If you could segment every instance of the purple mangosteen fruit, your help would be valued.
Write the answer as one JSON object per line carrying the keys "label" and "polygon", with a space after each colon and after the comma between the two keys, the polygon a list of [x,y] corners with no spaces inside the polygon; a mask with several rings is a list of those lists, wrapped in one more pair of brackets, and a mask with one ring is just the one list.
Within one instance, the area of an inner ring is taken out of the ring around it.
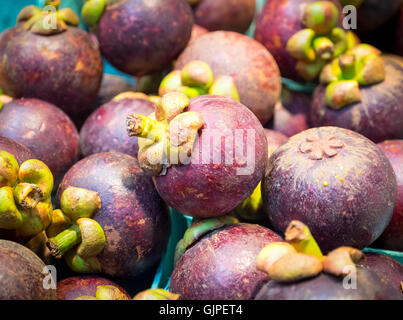
{"label": "purple mangosteen fruit", "polygon": [[71,187],[83,188],[97,193],[100,199],[101,207],[93,217],[103,230],[105,237],[104,249],[97,256],[103,274],[120,278],[131,278],[143,272],[157,262],[165,248],[169,235],[169,227],[170,221],[168,209],[154,188],[151,178],[145,175],[140,168],[136,159],[128,155],[115,152],[94,154],[79,161],[67,172],[59,186],[56,199],[60,202],[65,190]]}
{"label": "purple mangosteen fruit", "polygon": [[42,260],[29,249],[15,242],[4,240],[0,240],[0,288],[0,300],[56,300],[56,291],[50,287],[45,286],[45,284],[50,284],[51,279],[48,280],[44,277],[51,277],[46,268]]}
{"label": "purple mangosteen fruit", "polygon": [[116,291],[121,293],[120,300],[129,300],[132,298],[130,296],[124,289],[114,282],[104,278],[92,276],[74,276],[62,280],[57,283],[57,300],[76,300],[77,298],[82,299],[81,297],[94,297],[99,296],[99,286],[110,290],[110,287],[113,287]]}
{"label": "purple mangosteen fruit", "polygon": [[[232,31],[240,33],[245,33],[253,20],[255,14],[256,4],[256,0],[201,0],[194,3],[193,11],[195,23],[205,28],[210,31],[224,30],[225,31]],[[187,0],[192,5],[195,1],[193,0]]]}
{"label": "purple mangosteen fruit", "polygon": [[23,145],[11,139],[6,137],[0,136],[0,151],[4,151],[8,152],[13,155],[16,159],[19,165],[28,160],[34,158],[33,154],[30,149]]}
{"label": "purple mangosteen fruit", "polygon": [[283,233],[291,220],[299,220],[308,225],[321,248],[326,252],[339,246],[346,245],[362,248],[371,244],[380,236],[390,221],[396,201],[397,191],[396,178],[390,163],[379,147],[363,136],[350,130],[334,127],[321,127],[306,130],[292,137],[275,151],[268,161],[265,176],[262,183],[262,193],[264,208],[275,230]]}
{"label": "purple mangosteen fruit", "polygon": [[194,40],[195,40],[200,37],[209,32],[209,31],[201,26],[194,24],[192,30],[191,37],[189,43],[190,43]]}
{"label": "purple mangosteen fruit", "polygon": [[0,135],[10,138],[28,147],[34,155],[34,158],[41,160],[49,167],[57,183],[68,169],[77,161],[80,153],[79,144],[79,136],[76,127],[67,115],[53,104],[35,98],[23,99],[14,100],[4,105],[0,112]]}
{"label": "purple mangosteen fruit", "polygon": [[239,93],[241,103],[248,107],[255,114],[262,124],[266,123],[272,116],[274,106],[280,95],[281,89],[280,73],[277,64],[269,52],[258,42],[244,35],[233,32],[223,31],[215,31],[202,36],[196,40],[192,41],[179,57],[175,65],[175,69],[182,69],[185,65],[194,60],[199,60],[203,61],[209,65],[213,71],[215,77],[222,76],[231,76],[234,80]]}
{"label": "purple mangosteen fruit", "polygon": [[[21,11],[17,19],[17,25],[4,31],[0,39],[0,57],[3,62],[0,66],[0,86],[5,93],[15,98],[37,98],[47,101],[56,105],[73,118],[79,118],[89,113],[96,97],[101,84],[103,69],[101,54],[98,45],[86,31],[77,27],[79,19],[71,9],[63,9],[50,13],[33,6],[28,6]],[[56,10],[61,0],[49,1],[45,3],[53,5]]]}
{"label": "purple mangosteen fruit", "polygon": [[403,293],[402,289],[403,279],[403,265],[394,259],[388,256],[382,254],[374,253],[365,253],[365,259],[359,262],[359,265],[364,268],[372,271],[376,273],[380,277],[382,281],[389,284],[395,288]]}
{"label": "purple mangosteen fruit", "polygon": [[298,81],[307,80],[315,80],[321,69],[330,58],[339,54],[347,48],[347,35],[341,28],[342,13],[340,3],[336,0],[327,1],[305,0],[273,0],[266,2],[256,20],[256,26],[254,38],[265,46],[273,56],[278,64],[282,76]]}
{"label": "purple mangosteen fruit", "polygon": [[232,98],[214,95],[205,95],[190,99],[182,92],[172,92],[163,96],[161,104],[157,105],[155,114],[149,117],[145,117],[139,114],[128,115],[127,124],[128,135],[139,137],[139,163],[143,170],[153,178],[157,191],[168,205],[181,213],[196,217],[209,217],[222,215],[232,210],[249,196],[262,178],[267,159],[267,142],[262,125],[249,109]]}
{"label": "purple mangosteen fruit", "polygon": [[131,155],[137,158],[138,152],[138,144],[137,139],[128,137],[125,127],[126,119],[128,114],[135,112],[148,116],[155,110],[155,105],[143,94],[129,92],[117,96],[94,111],[86,121],[80,131],[80,144],[83,155],[86,156],[96,153],[115,151]]}
{"label": "purple mangosteen fruit", "polygon": [[311,127],[309,118],[310,114],[311,95],[307,93],[299,91],[293,91],[283,86],[281,97],[281,101],[277,102],[274,108],[274,114],[272,120],[265,126],[290,137]]}
{"label": "purple mangosteen fruit", "polygon": [[201,220],[194,223],[186,232],[183,239],[178,244],[176,254],[176,264],[171,277],[170,292],[180,295],[179,299],[186,300],[250,300],[268,278],[267,274],[257,269],[256,264],[257,256],[261,249],[271,242],[282,241],[281,237],[267,228],[253,224],[237,223],[236,219],[226,216],[218,218]]}
{"label": "purple mangosteen fruit", "polygon": [[389,139],[403,139],[403,93],[401,89],[403,85],[403,57],[388,55],[379,56],[377,49],[363,44],[354,52],[341,56],[323,69],[321,76],[321,83],[314,92],[311,113],[311,121],[313,126],[336,126],[356,131],[377,143]]}
{"label": "purple mangosteen fruit", "polygon": [[392,218],[389,224],[381,236],[377,240],[374,245],[385,249],[399,251],[403,251],[403,140],[388,140],[378,144],[390,162],[396,175],[398,190],[396,204]]}
{"label": "purple mangosteen fruit", "polygon": [[95,104],[95,109],[113,99],[116,96],[121,93],[129,91],[135,91],[135,86],[132,84],[125,78],[121,76],[110,74],[104,74],[103,77],[100,89],[97,96]]}
{"label": "purple mangosteen fruit", "polygon": [[82,12],[83,17],[98,39],[103,56],[115,67],[121,71],[136,76],[142,76],[162,69],[171,63],[186,46],[191,36],[193,21],[191,9],[187,2],[182,0],[108,0],[104,1],[90,0],[84,6]]}

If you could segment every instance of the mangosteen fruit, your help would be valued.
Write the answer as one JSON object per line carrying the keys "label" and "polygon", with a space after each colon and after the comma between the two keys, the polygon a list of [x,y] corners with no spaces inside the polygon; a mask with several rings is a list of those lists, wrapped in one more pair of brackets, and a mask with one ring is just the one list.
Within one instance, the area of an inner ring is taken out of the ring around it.
{"label": "mangosteen fruit", "polygon": [[194,223],[186,232],[183,239],[178,243],[175,256],[176,262],[171,278],[170,287],[170,292],[179,294],[181,300],[247,300],[252,299],[263,283],[267,281],[268,277],[266,273],[257,269],[256,264],[257,255],[264,246],[275,241],[281,241],[281,237],[267,228],[254,224],[238,223],[236,219],[227,216],[217,218],[201,220]]}
{"label": "mangosteen fruit", "polygon": [[[21,11],[17,18],[17,25],[4,31],[0,39],[0,57],[3,62],[0,66],[0,86],[5,93],[15,98],[38,98],[56,105],[73,118],[89,113],[96,97],[101,84],[103,69],[101,54],[98,45],[88,32],[77,27],[79,19],[72,10],[67,8],[55,11],[50,13],[34,6],[28,6]],[[57,10],[60,0],[45,2]]]}
{"label": "mangosteen fruit", "polygon": [[148,117],[137,114],[129,115],[127,121],[128,135],[139,137],[139,162],[142,169],[152,177],[157,190],[167,205],[182,213],[195,217],[209,217],[222,215],[232,210],[250,195],[263,177],[267,156],[267,142],[262,125],[249,109],[232,98],[214,95],[204,95],[189,100],[187,96],[180,92],[172,92],[163,96],[161,104],[157,105],[155,114]]}
{"label": "mangosteen fruit", "polygon": [[108,0],[104,1],[92,0],[83,5],[82,13],[84,20],[97,37],[103,56],[115,67],[121,71],[136,76],[142,76],[162,69],[172,62],[186,46],[191,36],[193,21],[191,9],[187,2],[182,0]]}
{"label": "mangosteen fruit", "polygon": [[[200,0],[193,6],[193,11],[195,23],[205,28],[210,31],[224,30],[225,31],[232,31],[240,33],[245,33],[248,29],[254,17],[256,8],[256,0]],[[188,0],[191,4],[196,1]]]}
{"label": "mangosteen fruit", "polygon": [[56,290],[53,289],[49,282],[54,281],[45,265],[37,255],[27,248],[15,242],[4,240],[0,240],[0,274],[2,275],[0,278],[0,300],[56,300]]}
{"label": "mangosteen fruit", "polygon": [[352,246],[360,249],[371,244],[382,234],[392,217],[397,195],[396,178],[390,163],[380,148],[364,136],[346,129],[334,127],[321,127],[306,130],[292,137],[275,151],[269,159],[262,185],[262,193],[264,208],[274,229],[283,233],[291,220],[299,220],[308,225],[322,250],[326,252],[342,245]]}
{"label": "mangosteen fruit", "polygon": [[23,145],[9,138],[2,136],[0,136],[0,151],[5,151],[13,155],[17,161],[18,164],[20,165],[24,162],[30,159],[34,158],[34,157],[30,149]]}
{"label": "mangosteen fruit", "polygon": [[86,156],[96,153],[115,151],[131,155],[137,158],[138,150],[138,142],[136,138],[130,138],[127,134],[125,126],[127,115],[131,113],[136,112],[147,116],[155,110],[155,105],[150,101],[146,95],[140,93],[128,92],[117,96],[94,111],[86,121],[80,131],[80,144],[83,155]]}
{"label": "mangosteen fruit", "polygon": [[398,190],[396,203],[392,219],[385,230],[375,243],[374,246],[383,248],[388,250],[403,251],[403,140],[388,140],[378,144],[390,162],[396,175]]}
{"label": "mangosteen fruit", "polygon": [[297,91],[291,90],[284,86],[283,86],[281,94],[281,101],[277,102],[274,108],[274,113],[273,117],[265,127],[279,132],[289,137],[290,137],[311,127],[309,118],[310,116],[311,94],[301,91]]}
{"label": "mangosteen fruit", "polygon": [[106,239],[103,250],[96,256],[98,260],[103,274],[120,278],[131,278],[143,272],[157,262],[165,248],[169,236],[170,226],[170,219],[168,209],[154,188],[151,178],[145,175],[140,168],[137,160],[131,156],[115,152],[92,154],[79,161],[67,172],[59,186],[56,198],[60,205],[64,191],[70,187],[83,188],[98,193],[101,203],[101,209],[92,217],[103,230]]}
{"label": "mangosteen fruit", "polygon": [[178,300],[179,296],[179,295],[171,293],[165,290],[158,288],[156,289],[148,289],[143,291],[139,293],[134,296],[133,300]]}
{"label": "mangosteen fruit", "polygon": [[0,112],[0,135],[10,138],[24,145],[30,149],[34,155],[34,158],[41,160],[49,167],[54,176],[56,183],[60,180],[66,171],[77,161],[80,154],[79,143],[79,135],[75,126],[68,116],[60,109],[50,103],[34,98],[27,99],[23,98],[14,100],[4,105]]}
{"label": "mangosteen fruit", "polygon": [[272,116],[274,106],[280,96],[281,88],[280,74],[277,64],[269,52],[258,42],[246,36],[234,32],[224,31],[215,31],[204,35],[197,39],[191,42],[179,57],[175,65],[175,69],[181,70],[185,65],[194,60],[199,60],[208,64],[214,73],[214,77],[225,76],[230,76],[234,79],[236,87],[238,90],[241,103],[248,107],[255,114],[262,124],[266,123]]}
{"label": "mangosteen fruit", "polygon": [[189,43],[194,40],[209,32],[209,31],[201,26],[194,24],[192,30],[191,37]]}
{"label": "mangosteen fruit", "polygon": [[277,62],[282,76],[298,81],[314,81],[327,61],[345,51],[347,47],[347,35],[341,27],[342,13],[341,6],[337,0],[326,1],[306,0],[281,0],[266,2],[256,20],[256,26],[254,38],[265,46]]}
{"label": "mangosteen fruit", "polygon": [[[117,284],[107,279],[101,277],[89,276],[74,276],[62,280],[57,283],[57,300],[69,300],[84,299],[81,297],[92,297],[96,299],[98,293],[98,298],[101,298],[102,294],[99,290],[99,286],[101,286],[100,289],[106,292],[111,291],[112,286],[115,292],[120,292],[120,300],[130,300],[131,298],[129,294],[121,287]],[[113,297],[109,297],[110,299]]]}
{"label": "mangosteen fruit", "polygon": [[382,281],[389,284],[398,290],[402,292],[402,299],[403,297],[403,290],[402,286],[403,282],[403,266],[399,262],[392,258],[388,256],[382,254],[374,253],[365,253],[365,259],[359,262],[360,266],[366,269],[368,269],[376,273],[380,277]]}
{"label": "mangosteen fruit", "polygon": [[97,96],[95,104],[95,109],[113,99],[116,96],[121,93],[129,91],[135,91],[135,86],[132,84],[125,78],[121,76],[110,74],[104,74],[103,77],[100,89]]}
{"label": "mangosteen fruit", "polygon": [[341,56],[323,69],[321,76],[321,83],[314,92],[311,113],[311,121],[313,126],[336,126],[356,131],[377,143],[390,139],[403,139],[403,93],[401,89],[403,85],[403,58],[398,56],[390,55],[379,56],[380,52],[376,49],[367,45],[360,45],[347,54]]}

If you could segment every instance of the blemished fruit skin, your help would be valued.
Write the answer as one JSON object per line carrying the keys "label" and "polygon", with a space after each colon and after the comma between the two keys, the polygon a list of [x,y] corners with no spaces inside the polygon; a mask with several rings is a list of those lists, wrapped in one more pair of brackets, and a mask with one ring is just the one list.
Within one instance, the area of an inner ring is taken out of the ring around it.
{"label": "blemished fruit skin", "polygon": [[79,135],[75,126],[69,117],[60,109],[48,102],[33,98],[23,99],[14,100],[4,105],[0,113],[0,135],[10,138],[27,147],[33,152],[33,158],[43,161],[50,169],[57,183],[68,169],[78,160],[80,154],[79,143]]}
{"label": "blemished fruit skin", "polygon": [[0,150],[8,152],[13,155],[16,159],[19,165],[20,165],[24,162],[34,157],[30,149],[23,145],[9,138],[2,136],[0,136]]}
{"label": "blemished fruit skin", "polygon": [[96,99],[95,108],[97,108],[113,99],[115,96],[123,92],[132,91],[136,91],[136,87],[123,77],[121,76],[110,74],[104,74],[102,81],[101,86]]}
{"label": "blemished fruit skin", "polygon": [[176,265],[171,278],[170,291],[179,294],[181,300],[245,300],[252,299],[254,295],[268,279],[268,275],[256,268],[257,256],[262,248],[271,242],[282,241],[281,237],[272,231],[259,225],[241,223],[219,229],[207,234],[200,239],[185,252]]}
{"label": "blemished fruit skin", "polygon": [[255,14],[256,4],[256,0],[203,0],[193,9],[195,22],[196,23],[210,31],[224,30],[228,31],[232,31],[240,33],[245,33],[253,20]]}
{"label": "blemished fruit skin", "polygon": [[377,274],[381,279],[384,282],[391,285],[402,293],[402,299],[403,297],[403,293],[401,287],[401,283],[403,280],[403,266],[399,262],[392,258],[388,256],[376,253],[365,253],[365,259],[357,263],[364,268],[369,269]]}
{"label": "blemished fruit skin", "polygon": [[134,76],[142,76],[162,69],[175,59],[180,52],[186,47],[191,35],[193,20],[191,9],[187,2],[182,0],[123,0],[107,6],[94,32],[97,36],[103,56],[117,69]]}
{"label": "blemished fruit skin", "polygon": [[256,296],[255,300],[402,300],[402,294],[390,285],[385,283],[377,276],[375,272],[362,268],[358,268],[356,280],[356,289],[351,288],[352,283],[347,280],[347,285],[351,285],[348,289],[344,287],[344,283],[343,278],[338,278],[334,276],[323,273],[316,277],[298,282],[294,283],[280,283],[275,281],[271,281],[264,285]]}
{"label": "blemished fruit skin", "polygon": [[74,276],[62,280],[57,283],[57,300],[73,300],[81,296],[95,296],[97,290],[97,286],[101,285],[105,285],[112,286],[116,287],[127,296],[128,299],[131,299],[130,295],[121,287],[117,284],[107,279],[99,277],[91,276]]}
{"label": "blemished fruit skin", "polygon": [[97,257],[102,265],[102,273],[111,276],[121,278],[129,278],[138,275],[157,262],[164,250],[169,237],[170,227],[170,219],[168,209],[154,188],[151,178],[144,174],[138,164],[137,159],[125,154],[114,152],[94,154],[79,161],[67,172],[59,186],[56,198],[58,203],[63,192],[68,186],[80,187],[97,192],[101,200],[101,210],[93,217],[104,230],[106,241],[104,250]]}
{"label": "blemished fruit skin", "polygon": [[84,124],[80,131],[80,144],[83,155],[86,156],[96,153],[114,151],[131,155],[137,158],[138,152],[138,141],[136,137],[129,137],[126,130],[126,118],[128,114],[135,112],[147,116],[154,112],[155,106],[152,102],[142,99],[133,100],[126,97],[125,99],[116,101],[111,101],[103,105],[93,112]]}
{"label": "blemished fruit skin", "polygon": [[361,102],[355,103],[344,107],[338,110],[330,109],[325,102],[325,95],[326,87],[320,84],[314,92],[311,110],[311,121],[313,126],[337,126],[355,131],[365,136],[376,143],[391,139],[403,139],[403,92],[401,89],[403,85],[403,58],[395,55],[385,55],[383,58],[385,65],[386,77],[384,81],[373,85],[360,87],[361,97]]}
{"label": "blemished fruit skin", "polygon": [[299,220],[307,225],[323,251],[327,252],[340,246],[350,246],[361,249],[375,241],[382,233],[391,219],[396,201],[397,191],[396,178],[390,163],[379,147],[366,138],[352,131],[335,127],[321,127],[306,130],[290,138],[286,143],[279,147],[269,159],[262,185],[262,193],[264,208],[275,230],[283,233],[292,220]]}
{"label": "blemished fruit skin", "polygon": [[[256,19],[256,27],[254,35],[255,39],[264,45],[273,56],[279,66],[282,76],[293,80],[302,81],[295,68],[297,60],[290,56],[286,49],[287,42],[292,35],[305,28],[301,21],[303,10],[306,5],[318,0],[268,0],[265,4]],[[341,8],[340,3],[336,0],[329,0],[336,5],[341,13]]]}
{"label": "blemished fruit skin", "polygon": [[[197,112],[203,117],[205,123],[200,132],[191,155],[190,163],[181,165],[174,165],[168,168],[166,174],[154,177],[155,186],[167,205],[184,214],[196,217],[206,217],[219,216],[229,212],[249,196],[262,178],[267,160],[267,142],[263,127],[250,110],[240,103],[231,98],[220,96],[206,95],[191,99],[187,110]],[[226,143],[221,142],[225,139]]]}
{"label": "blemished fruit skin", "polygon": [[267,128],[275,130],[282,133],[287,136],[290,137],[311,127],[309,119],[310,115],[311,95],[304,92],[292,91],[283,86],[281,98],[281,101],[277,102],[274,109],[274,116],[266,126]]}
{"label": "blemished fruit skin", "polygon": [[202,36],[191,42],[179,57],[175,65],[175,69],[181,69],[188,63],[193,60],[200,60],[209,64],[213,71],[215,77],[222,75],[232,76],[235,82],[240,98],[240,102],[249,108],[255,114],[262,124],[266,123],[272,116],[274,106],[280,96],[281,90],[281,83],[279,70],[275,61],[269,52],[258,42],[246,36],[234,32],[224,31],[215,31]]}
{"label": "blemished fruit skin", "polygon": [[29,249],[15,242],[4,240],[0,240],[0,288],[0,300],[56,300],[56,290],[49,288],[47,290],[43,284],[48,283],[46,279],[46,272],[44,272],[45,265],[41,259]]}
{"label": "blemished fruit skin", "polygon": [[399,251],[403,251],[403,140],[388,140],[378,144],[389,160],[394,170],[396,176],[398,189],[396,204],[392,218],[389,224],[381,236],[377,240],[374,245],[385,249]]}
{"label": "blemished fruit skin", "polygon": [[67,30],[57,34],[46,36],[35,34],[23,28],[23,22],[13,28],[6,30],[0,38],[0,59],[5,62],[0,65],[0,87],[7,94],[15,98],[38,98],[56,105],[73,118],[78,118],[83,114],[88,114],[95,100],[102,81],[103,66],[102,59],[98,44],[93,39],[89,33],[79,28],[69,26]]}

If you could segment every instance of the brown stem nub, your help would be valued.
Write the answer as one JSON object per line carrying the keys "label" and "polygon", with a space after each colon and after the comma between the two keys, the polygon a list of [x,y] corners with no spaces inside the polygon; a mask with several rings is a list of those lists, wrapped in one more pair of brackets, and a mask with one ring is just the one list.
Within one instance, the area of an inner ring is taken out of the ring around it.
{"label": "brown stem nub", "polygon": [[141,116],[142,115],[140,115],[136,113],[133,113],[127,116],[127,132],[130,137],[135,136],[140,136],[143,131],[145,127],[145,122]]}

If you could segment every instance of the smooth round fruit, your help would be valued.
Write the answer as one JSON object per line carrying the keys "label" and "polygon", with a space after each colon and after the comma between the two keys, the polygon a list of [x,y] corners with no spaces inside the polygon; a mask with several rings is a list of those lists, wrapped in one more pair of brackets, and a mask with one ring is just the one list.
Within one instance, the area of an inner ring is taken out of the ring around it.
{"label": "smooth round fruit", "polygon": [[107,279],[99,277],[89,276],[74,276],[62,280],[57,283],[57,300],[73,300],[81,296],[95,296],[97,289],[98,285],[104,285],[113,286],[117,288],[126,295],[128,299],[131,299],[130,295],[122,288],[117,284]]}
{"label": "smooth round fruit", "polygon": [[212,69],[214,73],[214,77],[225,75],[233,77],[240,97],[240,101],[252,111],[263,124],[267,122],[272,116],[274,106],[280,96],[281,88],[280,74],[277,65],[269,52],[260,44],[256,41],[248,37],[234,32],[217,31],[211,32],[193,41],[189,45],[179,57],[175,66],[176,69],[181,69],[188,63],[193,60],[200,60],[206,62]]}
{"label": "smooth round fruit", "polygon": [[262,284],[268,280],[267,274],[257,269],[256,264],[257,256],[262,248],[271,242],[282,241],[281,237],[272,231],[259,225],[249,224],[236,224],[213,231],[204,236],[189,248],[179,260],[172,274],[170,286],[170,292],[180,294],[180,299],[185,300],[243,300],[252,299],[254,295],[260,288]]}
{"label": "smooth round fruit", "polygon": [[123,72],[136,76],[142,76],[162,69],[175,59],[180,52],[186,47],[191,35],[193,20],[191,10],[185,0],[123,0],[107,5],[95,30],[102,53],[112,65]]}
{"label": "smooth round fruit", "polygon": [[[267,142],[263,128],[251,111],[242,104],[231,98],[220,96],[205,95],[190,100],[189,111],[198,112],[203,118],[205,123],[193,150],[189,164],[175,165],[168,168],[166,174],[154,177],[155,185],[160,195],[169,206],[182,213],[196,217],[205,217],[218,216],[229,212],[249,196],[262,178],[267,159]],[[220,143],[225,138],[227,144]]]}
{"label": "smooth round fruit", "polygon": [[79,146],[79,136],[76,127],[67,115],[61,110],[52,104],[38,99],[31,98],[29,99],[20,99],[14,100],[4,106],[0,112],[0,135],[10,138],[28,147],[33,152],[33,157],[42,161],[48,166],[52,173],[56,182],[61,179],[63,175],[78,159],[80,153]]}
{"label": "smooth round fruit", "polygon": [[50,283],[44,278],[49,276],[44,264],[41,259],[30,250],[23,246],[14,242],[5,240],[0,240],[0,288],[0,300],[56,300],[56,290],[50,288],[46,290],[45,285]]}
{"label": "smooth round fruit", "polygon": [[90,34],[82,29],[69,26],[66,31],[52,35],[45,36],[36,34],[23,28],[24,22],[8,30],[0,37],[0,57],[3,62],[0,66],[0,86],[6,94],[16,98],[26,97],[40,99],[56,105],[73,118],[79,118],[89,113],[94,102],[101,84],[103,69],[102,60],[98,45],[93,39]]}
{"label": "smooth round fruit", "polygon": [[245,33],[253,20],[255,14],[256,4],[256,0],[203,0],[193,9],[195,22],[196,23],[210,31],[224,30],[227,31],[234,31],[240,33]]}
{"label": "smooth round fruit", "polygon": [[136,112],[147,116],[153,112],[155,108],[154,104],[148,100],[140,99],[133,100],[129,98],[122,99],[124,100],[111,101],[103,105],[91,114],[84,124],[80,131],[80,144],[83,155],[86,156],[96,153],[114,151],[131,155],[136,158],[139,150],[137,138],[133,137],[129,137],[125,128],[127,115],[131,113]]}
{"label": "smooth round fruit", "polygon": [[192,29],[191,38],[189,42],[189,43],[205,34],[209,32],[208,30],[196,24],[194,24]]}
{"label": "smooth round fruit", "polygon": [[96,98],[95,109],[113,99],[115,96],[123,92],[132,91],[136,91],[135,86],[131,84],[128,80],[121,76],[110,74],[104,74],[100,89]]}
{"label": "smooth round fruit", "polygon": [[71,186],[83,188],[97,192],[101,200],[101,209],[93,218],[100,224],[104,231],[106,239],[105,248],[97,257],[101,264],[103,273],[111,276],[124,278],[133,277],[143,272],[157,262],[164,250],[169,237],[170,227],[170,219],[168,209],[155,190],[151,179],[142,172],[136,159],[131,156],[120,153],[110,152],[94,154],[79,161],[66,173],[58,189],[57,198],[60,202],[60,196],[67,187]]}
{"label": "smooth round fruit", "polygon": [[385,65],[386,77],[384,81],[377,84],[360,87],[361,101],[344,107],[338,110],[330,108],[326,105],[325,96],[326,86],[319,85],[314,93],[311,111],[311,121],[313,126],[337,126],[355,131],[365,136],[375,142],[381,142],[388,139],[399,139],[403,138],[403,92],[401,89],[403,86],[403,58],[398,56],[387,55],[383,57]]}
{"label": "smooth round fruit", "polygon": [[375,244],[375,246],[390,250],[403,251],[403,140],[389,140],[378,144],[389,160],[394,170],[396,176],[398,189],[396,204],[392,218],[389,224],[383,233],[378,239]]}
{"label": "smooth round fruit", "polygon": [[311,128],[294,136],[276,150],[269,160],[262,186],[262,194],[265,210],[274,228],[283,233],[292,220],[299,220],[307,225],[324,253],[340,246],[350,246],[361,249],[369,245],[382,234],[392,216],[397,194],[396,178],[392,167],[380,148],[366,138],[352,131],[335,127]]}
{"label": "smooth round fruit", "polygon": [[10,153],[15,157],[19,165],[20,165],[24,162],[30,159],[33,159],[34,157],[30,149],[23,145],[11,139],[6,137],[0,136],[0,150],[9,152]]}

